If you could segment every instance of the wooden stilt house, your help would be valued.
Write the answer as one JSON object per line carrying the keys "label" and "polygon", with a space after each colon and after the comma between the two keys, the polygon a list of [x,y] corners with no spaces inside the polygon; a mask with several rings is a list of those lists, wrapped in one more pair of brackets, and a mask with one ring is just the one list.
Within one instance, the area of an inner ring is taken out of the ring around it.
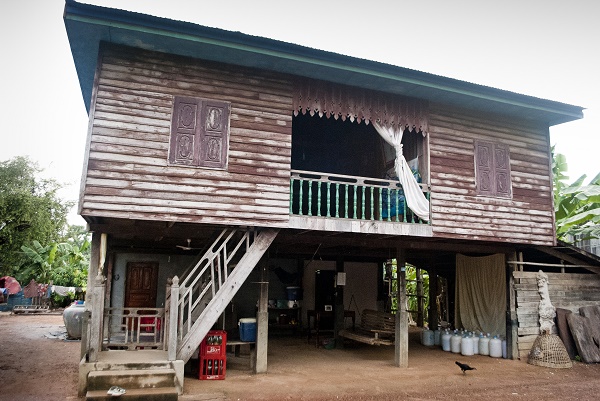
{"label": "wooden stilt house", "polygon": [[[82,4],[67,0],[64,19],[89,119],[79,210],[94,236],[86,305],[90,317],[82,345],[80,392],[89,390],[97,372],[134,369],[114,359],[150,358],[146,368],[173,372],[176,390],[183,392],[183,367],[212,327],[226,324],[228,313],[257,317],[256,372],[266,372],[270,312],[268,301],[288,287],[298,287],[305,292],[299,315],[291,317],[304,329],[311,330],[309,312],[332,312],[334,333],[345,325],[345,311],[352,309],[384,309],[389,292],[385,287],[385,262],[393,258],[428,271],[431,297],[439,297],[438,277],[456,281],[459,273],[470,277],[478,268],[477,262],[460,271],[457,254],[471,260],[494,256],[495,281],[487,284],[507,290],[507,275],[522,248],[555,246],[549,127],[581,118],[583,108],[269,39],[124,11]],[[396,314],[394,351],[397,366],[408,366],[408,312],[401,306]],[[332,299],[321,300],[315,272],[333,270],[337,289]],[[445,295],[453,324],[455,286],[450,284]],[[505,298],[500,305],[502,328],[510,335],[505,316],[510,309]],[[429,326],[440,323],[440,310],[429,309]],[[402,284],[399,305],[405,304]]]}

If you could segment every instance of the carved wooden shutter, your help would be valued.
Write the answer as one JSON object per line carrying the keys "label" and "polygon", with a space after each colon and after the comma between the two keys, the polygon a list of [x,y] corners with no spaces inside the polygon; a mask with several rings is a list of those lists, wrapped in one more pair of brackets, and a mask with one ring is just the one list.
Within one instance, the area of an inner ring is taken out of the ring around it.
{"label": "carved wooden shutter", "polygon": [[511,185],[510,166],[509,149],[507,145],[495,144],[494,149],[495,182],[495,192],[497,196],[506,197],[511,197]]}
{"label": "carved wooden shutter", "polygon": [[198,165],[198,151],[200,143],[200,126],[201,100],[194,98],[175,97],[173,114],[172,117],[169,162],[173,164],[192,165]]}
{"label": "carved wooden shutter", "polygon": [[227,165],[228,137],[229,129],[230,104],[225,102],[195,98],[175,96],[174,101],[174,106],[171,125],[171,133],[169,155],[169,163],[174,164],[225,169]]}
{"label": "carved wooden shutter", "polygon": [[511,186],[510,163],[509,147],[506,145],[479,141],[475,143],[475,159],[477,194],[479,195],[505,197],[511,197]]}
{"label": "carved wooden shutter", "polygon": [[493,144],[485,142],[476,142],[475,148],[476,166],[477,193],[481,195],[493,195],[494,191],[494,188],[493,184],[495,180],[494,176],[493,161]]}
{"label": "carved wooden shutter", "polygon": [[199,166],[205,167],[222,168],[226,168],[227,164],[227,137],[229,130],[229,122],[230,106],[228,103],[211,100],[205,100],[202,107],[203,127],[200,138]]}

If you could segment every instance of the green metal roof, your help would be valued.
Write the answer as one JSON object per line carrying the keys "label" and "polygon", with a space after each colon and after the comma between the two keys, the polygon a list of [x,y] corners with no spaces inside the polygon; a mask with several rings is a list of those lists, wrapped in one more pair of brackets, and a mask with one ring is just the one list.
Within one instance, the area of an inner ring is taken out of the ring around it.
{"label": "green metal roof", "polygon": [[558,102],[547,100],[391,65],[343,55],[265,38],[127,11],[78,3],[71,0],[66,0],[64,20],[86,108],[89,110],[100,41],[145,49],[302,76],[411,97],[477,110],[497,113],[539,122],[550,126],[582,118],[584,108]]}

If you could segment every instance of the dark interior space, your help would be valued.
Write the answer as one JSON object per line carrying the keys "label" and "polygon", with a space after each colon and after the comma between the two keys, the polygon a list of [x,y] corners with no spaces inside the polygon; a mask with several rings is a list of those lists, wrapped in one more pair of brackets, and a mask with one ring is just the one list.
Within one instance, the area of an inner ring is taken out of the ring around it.
{"label": "dark interior space", "polygon": [[[292,169],[297,170],[320,172],[372,178],[385,178],[387,169],[393,168],[395,156],[393,147],[385,142],[376,131],[372,124],[359,123],[354,121],[315,116],[308,114],[300,114],[293,117],[292,130]],[[423,137],[421,133],[405,131],[402,138],[403,153],[407,161],[412,160],[423,154]],[[419,170],[423,170],[424,166],[420,163]],[[426,171],[420,171],[422,176]]]}
{"label": "dark interior space", "polygon": [[292,169],[331,173],[356,176],[381,178],[384,165],[382,151],[382,141],[372,125],[361,124],[347,120],[343,121],[330,118],[298,114],[293,118],[292,129]]}

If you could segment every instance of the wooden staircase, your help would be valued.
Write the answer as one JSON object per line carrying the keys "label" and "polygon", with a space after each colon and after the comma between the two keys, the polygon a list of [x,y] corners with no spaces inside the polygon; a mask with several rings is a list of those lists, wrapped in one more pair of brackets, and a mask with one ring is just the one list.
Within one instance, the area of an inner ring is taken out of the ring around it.
{"label": "wooden staircase", "polygon": [[[279,229],[263,229],[257,232],[252,228],[225,228],[198,262],[180,282],[178,293],[172,292],[166,296],[170,299],[174,294],[178,294],[176,315],[170,309],[168,315],[170,320],[177,316],[178,327],[177,336],[176,359],[187,362],[194,353],[203,339],[216,322],[278,234]],[[173,339],[169,339],[169,349],[174,343]],[[175,305],[168,299],[166,304]]]}

